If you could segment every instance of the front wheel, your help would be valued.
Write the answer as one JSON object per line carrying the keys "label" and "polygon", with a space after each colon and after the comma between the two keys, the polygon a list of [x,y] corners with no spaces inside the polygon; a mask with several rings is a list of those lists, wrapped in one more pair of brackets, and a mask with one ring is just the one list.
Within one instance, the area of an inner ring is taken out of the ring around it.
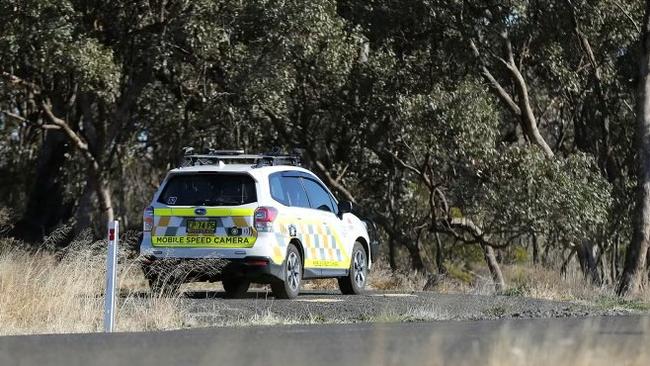
{"label": "front wheel", "polygon": [[292,244],[289,244],[287,251],[287,255],[284,262],[284,281],[280,280],[271,283],[272,292],[275,297],[281,299],[293,299],[299,294],[302,276],[302,261],[300,253],[296,247]]}
{"label": "front wheel", "polygon": [[352,258],[349,270],[348,276],[344,277],[338,278],[338,282],[340,290],[343,294],[349,295],[356,294],[361,294],[364,290],[367,278],[367,255],[365,250],[359,242],[355,242],[352,252]]}

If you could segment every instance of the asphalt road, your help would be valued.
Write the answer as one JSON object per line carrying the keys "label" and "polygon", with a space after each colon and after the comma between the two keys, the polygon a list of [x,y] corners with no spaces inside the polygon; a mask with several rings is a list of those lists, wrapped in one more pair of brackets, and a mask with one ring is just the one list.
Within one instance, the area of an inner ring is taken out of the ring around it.
{"label": "asphalt road", "polygon": [[24,365],[84,365],[311,365],[442,365],[446,364],[515,365],[636,365],[650,365],[650,316],[612,316],[608,317],[488,320],[480,321],[447,321],[416,323],[374,323],[228,328],[210,328],[164,332],[25,336],[0,337],[0,366]]}

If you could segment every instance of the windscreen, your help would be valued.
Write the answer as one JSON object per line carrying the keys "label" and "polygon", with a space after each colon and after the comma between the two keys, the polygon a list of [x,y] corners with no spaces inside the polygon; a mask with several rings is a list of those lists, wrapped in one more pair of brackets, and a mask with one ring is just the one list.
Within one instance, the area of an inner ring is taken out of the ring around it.
{"label": "windscreen", "polygon": [[233,206],[246,204],[256,202],[255,182],[250,176],[243,174],[226,174],[203,173],[199,174],[186,174],[176,175],[170,178],[159,198],[157,202],[172,206]]}

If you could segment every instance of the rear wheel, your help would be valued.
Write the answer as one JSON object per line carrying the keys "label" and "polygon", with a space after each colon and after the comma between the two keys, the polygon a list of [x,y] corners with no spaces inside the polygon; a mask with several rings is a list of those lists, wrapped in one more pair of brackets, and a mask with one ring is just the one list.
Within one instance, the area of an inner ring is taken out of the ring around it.
{"label": "rear wheel", "polygon": [[357,242],[354,245],[352,253],[352,258],[348,276],[339,278],[338,279],[339,288],[343,294],[361,294],[365,288],[367,277],[367,254],[361,243]]}
{"label": "rear wheel", "polygon": [[303,272],[302,269],[302,260],[299,250],[292,244],[290,244],[287,250],[287,255],[285,259],[283,267],[284,271],[284,281],[280,280],[271,283],[271,287],[274,297],[282,299],[293,299],[299,294]]}
{"label": "rear wheel", "polygon": [[225,279],[221,282],[226,293],[226,296],[230,298],[238,298],[243,296],[248,290],[250,285],[250,281],[240,278],[228,278],[230,279]]}

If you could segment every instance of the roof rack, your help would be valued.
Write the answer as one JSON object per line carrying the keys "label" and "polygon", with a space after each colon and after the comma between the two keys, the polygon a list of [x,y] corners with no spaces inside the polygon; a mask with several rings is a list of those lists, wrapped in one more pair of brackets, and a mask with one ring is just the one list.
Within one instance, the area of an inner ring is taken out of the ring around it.
{"label": "roof rack", "polygon": [[261,154],[245,154],[244,150],[221,150],[209,149],[203,154],[195,154],[193,147],[185,147],[183,160],[180,167],[208,165],[222,165],[228,163],[252,163],[255,168],[266,166],[286,165],[301,166],[301,161],[300,154],[296,152],[289,154],[280,153],[278,149],[274,149],[272,152]]}

